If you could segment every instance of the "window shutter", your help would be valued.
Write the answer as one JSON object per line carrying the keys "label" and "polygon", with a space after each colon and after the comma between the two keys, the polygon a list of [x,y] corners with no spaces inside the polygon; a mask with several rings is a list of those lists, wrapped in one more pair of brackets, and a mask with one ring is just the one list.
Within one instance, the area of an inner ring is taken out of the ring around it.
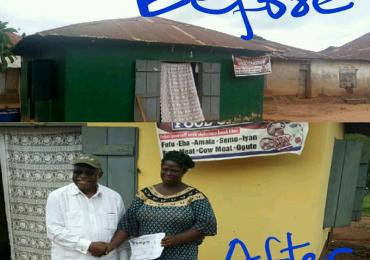
{"label": "window shutter", "polygon": [[361,160],[359,168],[359,173],[357,185],[356,190],[352,215],[352,221],[360,221],[362,214],[362,208],[363,200],[365,196],[365,192],[367,181],[368,171],[370,156],[370,151],[369,147],[365,146],[363,148]]}
{"label": "window shutter", "polygon": [[27,63],[26,72],[26,78],[27,86],[26,91],[27,95],[27,99],[30,100],[32,96],[32,65],[32,61],[28,61]]}
{"label": "window shutter", "polygon": [[340,140],[335,140],[331,169],[328,187],[326,204],[324,222],[323,227],[335,227],[346,226],[350,224],[352,217],[352,209],[353,209],[359,170],[362,147],[362,143]]}
{"label": "window shutter", "polygon": [[138,100],[140,100],[143,111],[146,116],[146,121],[153,121],[157,122],[160,121],[160,83],[161,63],[158,61],[140,60],[136,60],[135,93],[135,102],[134,113],[135,121],[145,121],[141,114],[140,107],[138,104]]}
{"label": "window shutter", "polygon": [[102,165],[103,175],[100,181],[100,183],[109,187],[118,192],[122,196],[126,208],[129,206],[135,195],[137,190],[137,176],[136,172],[138,129],[126,127],[125,128],[117,127],[82,127],[82,148],[84,153],[89,153],[95,155],[99,158]]}
{"label": "window shutter", "polygon": [[203,113],[206,120],[219,120],[220,116],[220,83],[221,63],[202,63],[200,82],[200,100]]}
{"label": "window shutter", "polygon": [[31,101],[44,101],[49,100],[53,98],[53,89],[55,80],[54,79],[54,62],[51,60],[34,60],[32,63],[32,68],[30,68],[32,74],[31,79]]}

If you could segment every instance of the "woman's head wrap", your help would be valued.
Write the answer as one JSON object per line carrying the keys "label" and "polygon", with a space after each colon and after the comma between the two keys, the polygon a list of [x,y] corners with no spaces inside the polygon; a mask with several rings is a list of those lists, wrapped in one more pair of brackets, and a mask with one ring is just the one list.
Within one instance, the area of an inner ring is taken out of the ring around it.
{"label": "woman's head wrap", "polygon": [[193,168],[195,164],[194,163],[190,156],[180,151],[172,151],[165,153],[163,158],[161,161],[162,163],[166,161],[172,161],[177,163],[178,164],[186,171],[191,168]]}

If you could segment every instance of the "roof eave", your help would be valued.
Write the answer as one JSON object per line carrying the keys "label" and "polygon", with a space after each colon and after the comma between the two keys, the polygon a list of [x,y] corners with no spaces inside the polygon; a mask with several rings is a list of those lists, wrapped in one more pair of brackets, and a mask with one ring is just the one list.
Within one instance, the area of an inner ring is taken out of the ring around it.
{"label": "roof eave", "polygon": [[96,40],[103,40],[115,42],[120,42],[141,43],[154,44],[177,45],[183,46],[202,47],[209,47],[225,49],[232,50],[246,51],[259,53],[270,54],[272,51],[265,48],[261,48],[261,50],[257,50],[239,47],[229,46],[208,45],[196,44],[191,44],[179,43],[156,41],[140,40],[118,39],[114,39],[106,37],[90,36],[86,35],[80,36],[68,36],[55,34],[51,35],[45,35],[41,33],[37,33],[32,35],[31,35],[24,38],[16,45],[13,48],[13,53],[17,55],[22,55],[27,45],[31,43],[37,43],[41,41],[54,38],[67,39]]}

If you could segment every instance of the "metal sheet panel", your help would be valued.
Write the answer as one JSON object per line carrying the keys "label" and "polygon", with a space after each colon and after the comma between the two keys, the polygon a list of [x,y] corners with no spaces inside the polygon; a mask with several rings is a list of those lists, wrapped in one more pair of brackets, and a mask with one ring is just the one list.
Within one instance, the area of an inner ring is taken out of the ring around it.
{"label": "metal sheet panel", "polygon": [[137,96],[146,95],[147,91],[147,79],[146,72],[138,72],[140,71],[136,72],[135,87],[135,92]]}
{"label": "metal sheet panel", "polygon": [[220,120],[220,80],[221,64],[217,63],[202,63],[202,67],[200,81],[200,87],[202,95],[200,96],[202,110],[206,120]]}
{"label": "metal sheet panel", "polygon": [[201,107],[204,115],[207,120],[208,118],[209,117],[206,117],[211,115],[211,97],[209,96],[202,96],[201,101]]}
{"label": "metal sheet panel", "polygon": [[335,221],[338,204],[338,199],[340,191],[341,182],[343,167],[343,163],[345,156],[346,141],[341,140],[335,140],[333,151],[331,167],[329,180],[327,194],[325,209],[325,213],[323,226],[324,228],[331,227],[335,227]]}
{"label": "metal sheet panel", "polygon": [[220,96],[220,76],[219,72],[218,72],[211,74],[211,93],[209,94],[216,96]]}
{"label": "metal sheet panel", "polygon": [[362,213],[363,200],[366,194],[365,191],[367,182],[368,172],[368,163],[361,163],[359,169],[359,173],[354,202],[352,217],[352,221],[360,221]]}
{"label": "metal sheet panel", "polygon": [[130,156],[134,155],[134,147],[131,145],[113,145],[93,144],[85,144],[84,149],[90,153],[94,154],[105,155],[111,155]]}
{"label": "metal sheet panel", "polygon": [[76,24],[50,30],[45,31],[38,33],[38,36],[67,37],[78,37],[121,40],[158,43],[183,44],[190,45],[209,46],[269,52],[271,50],[258,43],[253,40],[249,41],[244,41],[239,37],[197,26],[179,22],[159,17],[143,18],[145,17],[133,17],[135,18],[115,19]]}
{"label": "metal sheet panel", "polygon": [[146,84],[147,82],[146,89],[146,93],[147,95],[155,97],[160,96],[160,72],[158,71],[154,72],[146,72],[146,79],[147,77]]}
{"label": "metal sheet panel", "polygon": [[212,96],[211,99],[211,105],[210,110],[211,108],[210,115],[210,120],[219,120],[220,101],[220,98],[217,96]]}
{"label": "metal sheet panel", "polygon": [[[140,98],[143,110],[148,121],[160,121],[160,79],[161,63],[158,61],[151,61],[137,60],[136,65],[135,95]],[[134,113],[135,121],[143,121],[137,101],[135,99]]]}
{"label": "metal sheet panel", "polygon": [[345,159],[343,165],[343,170],[342,175],[341,186],[338,201],[338,205],[335,223],[336,228],[337,227],[350,225],[352,217],[352,213],[358,179],[360,162],[362,151],[362,143],[347,141],[346,144],[346,150]]}
{"label": "metal sheet panel", "polygon": [[107,128],[103,127],[82,127],[82,133],[81,131],[82,141],[82,149],[84,153],[88,153],[96,155],[99,159],[101,163],[102,167],[103,175],[99,182],[104,185],[107,185],[107,175],[106,173],[108,172],[107,157],[105,156],[101,156],[95,153],[94,154],[94,150],[90,150],[92,144],[93,145],[105,145],[106,143],[107,136],[106,134]]}
{"label": "metal sheet panel", "polygon": [[137,188],[136,162],[137,154],[138,132],[138,128],[130,128],[126,127],[124,128],[119,127],[115,128],[108,128],[107,134],[108,138],[107,143],[110,146],[115,146],[119,145],[132,147],[132,154],[124,156],[108,156],[108,170],[109,174],[108,179],[108,187],[109,187],[117,191],[123,198],[126,209],[127,209],[136,194]]}
{"label": "metal sheet panel", "polygon": [[55,81],[54,62],[53,60],[47,60],[37,59],[32,62],[32,74],[31,81],[32,79],[31,88],[32,88],[31,95],[31,101],[45,101],[49,100],[53,98],[53,93]]}
{"label": "metal sheet panel", "polygon": [[339,47],[330,47],[320,52],[322,54],[328,55],[338,59],[359,60],[365,60],[369,61],[370,59],[370,47],[369,49],[370,41],[370,33],[368,33]]}
{"label": "metal sheet panel", "polygon": [[[135,195],[137,188],[136,169],[138,134],[138,128],[118,127],[114,128],[98,127],[82,127],[82,139],[83,151],[86,152],[91,153],[98,157],[103,166],[103,177],[100,181],[100,183],[109,187],[118,192],[123,198],[126,208],[129,206]],[[124,151],[127,147],[130,153],[115,153],[120,146]],[[105,149],[98,148],[99,145]]]}
{"label": "metal sheet panel", "polygon": [[202,78],[202,85],[201,87],[202,91],[202,95],[207,95],[207,96],[211,95],[212,83],[212,74],[210,73],[203,73]]}

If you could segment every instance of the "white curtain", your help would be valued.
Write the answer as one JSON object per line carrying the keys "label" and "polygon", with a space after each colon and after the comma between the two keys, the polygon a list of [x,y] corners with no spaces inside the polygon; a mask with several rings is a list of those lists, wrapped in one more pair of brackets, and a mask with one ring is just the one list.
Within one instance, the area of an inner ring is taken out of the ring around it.
{"label": "white curtain", "polygon": [[161,66],[161,114],[162,122],[196,122],[205,121],[199,100],[190,63],[162,63]]}
{"label": "white curtain", "polygon": [[81,152],[81,131],[79,127],[74,128],[72,127],[60,128],[50,127],[34,128],[21,127],[15,128],[0,129],[0,158],[4,190],[5,202],[11,248],[12,260],[50,260],[50,243],[46,236],[45,217],[45,206],[48,194],[53,190],[71,182],[72,169],[71,162],[76,155]]}

